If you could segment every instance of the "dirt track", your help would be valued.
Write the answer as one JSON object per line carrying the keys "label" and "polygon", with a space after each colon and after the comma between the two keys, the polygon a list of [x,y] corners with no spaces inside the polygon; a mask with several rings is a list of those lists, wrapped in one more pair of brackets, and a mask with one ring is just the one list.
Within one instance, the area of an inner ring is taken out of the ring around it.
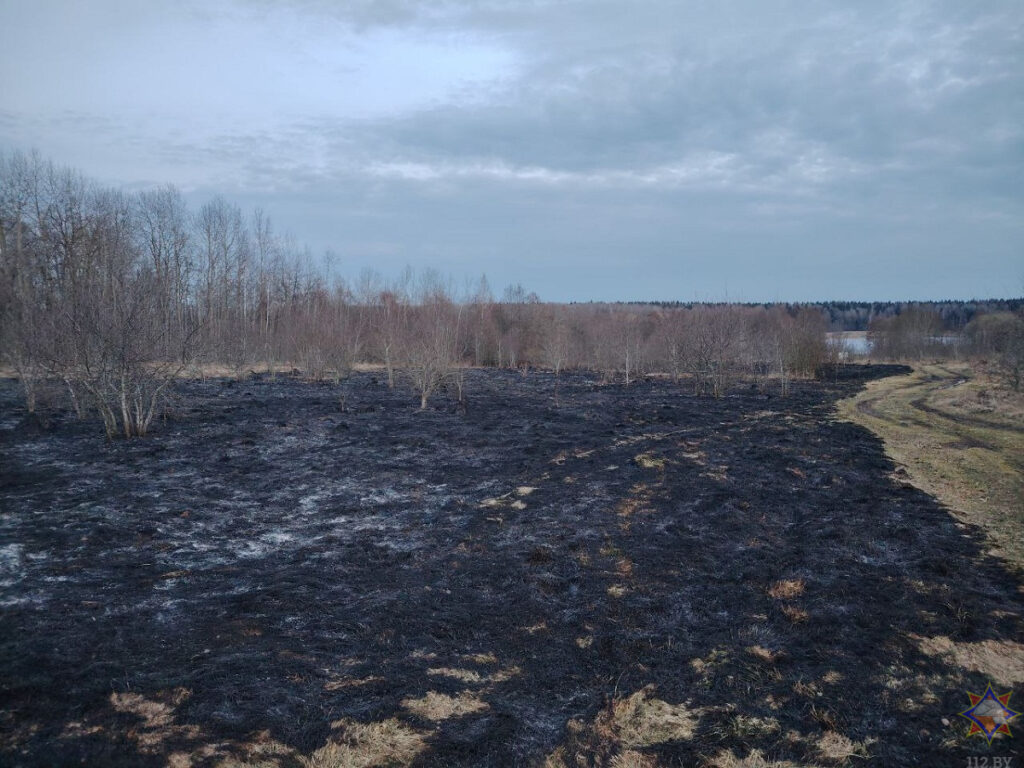
{"label": "dirt track", "polygon": [[[852,367],[838,383],[797,383],[787,400],[746,389],[719,401],[695,398],[666,380],[600,387],[585,377],[562,377],[556,405],[551,375],[473,371],[465,414],[442,398],[422,414],[407,391],[391,392],[367,372],[346,383],[346,412],[339,410],[338,389],[286,379],[183,384],[188,405],[146,440],[106,443],[95,428],[61,417],[46,431],[24,422],[12,383],[0,383],[0,762],[16,765],[89,764],[164,765],[175,752],[198,764],[253,760],[259,744],[273,744],[275,765],[296,765],[356,723],[396,722],[419,740],[407,755],[418,765],[534,765],[556,750],[602,765],[628,749],[666,765],[692,765],[757,749],[773,759],[836,765],[835,735],[879,765],[964,765],[964,754],[994,753],[955,716],[989,681],[1013,684],[1001,667],[963,661],[971,650],[1014,647],[1024,639],[1024,590],[980,549],[978,532],[957,523],[930,497],[893,479],[879,440],[861,427],[831,419],[832,404],[886,368]],[[692,712],[692,732],[631,744],[621,729],[595,727],[617,702],[651,685],[650,696]],[[465,713],[432,720],[413,704],[431,692],[475,701]],[[997,744],[999,755],[1019,755],[1019,737]]]}

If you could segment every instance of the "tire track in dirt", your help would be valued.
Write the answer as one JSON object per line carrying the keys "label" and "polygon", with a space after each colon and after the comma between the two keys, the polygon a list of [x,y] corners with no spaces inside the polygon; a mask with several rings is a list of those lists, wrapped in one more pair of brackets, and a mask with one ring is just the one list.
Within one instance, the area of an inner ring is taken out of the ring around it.
{"label": "tire track in dirt", "polygon": [[954,424],[969,427],[975,427],[987,430],[996,430],[1020,435],[1024,435],[1024,427],[1020,427],[1009,424],[994,422],[976,417],[963,414],[954,414],[929,405],[925,402],[928,394],[910,401],[910,405],[921,412],[941,418]]}

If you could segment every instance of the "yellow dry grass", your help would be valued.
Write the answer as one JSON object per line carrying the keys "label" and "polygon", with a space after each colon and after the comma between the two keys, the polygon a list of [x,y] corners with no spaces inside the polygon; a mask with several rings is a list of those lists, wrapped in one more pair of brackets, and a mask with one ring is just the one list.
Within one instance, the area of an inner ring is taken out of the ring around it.
{"label": "yellow dry grass", "polygon": [[835,731],[827,731],[816,741],[815,750],[822,759],[830,763],[839,764],[845,764],[853,757],[866,758],[868,754],[866,745],[860,742],[855,742],[844,735]]}
{"label": "yellow dry grass", "polygon": [[984,527],[994,554],[1005,559],[1015,569],[1024,569],[1024,394],[1010,391],[979,368],[965,363],[919,364],[911,374],[873,381],[859,394],[838,404],[837,415],[866,427],[884,439],[886,450],[915,486],[939,499],[961,520]]}
{"label": "yellow dry grass", "polygon": [[599,717],[595,727],[597,731],[627,748],[647,747],[667,742],[691,739],[694,735],[701,710],[691,710],[684,704],[674,705],[653,697],[653,687],[648,686],[626,698],[615,700],[608,710]]}
{"label": "yellow dry grass", "polygon": [[426,747],[425,734],[416,730],[396,719],[391,719],[366,724],[348,720],[339,721],[331,725],[339,732],[329,742],[302,761],[304,768],[371,768],[375,766],[404,766],[412,762]]}
{"label": "yellow dry grass", "polygon": [[631,750],[627,750],[614,756],[611,762],[611,768],[657,768],[658,762],[655,756],[642,753]]}
{"label": "yellow dry grass", "polygon": [[[108,701],[113,709],[136,717],[138,722],[128,727],[121,737],[132,740],[141,754],[157,755],[173,744],[178,748],[168,754],[166,764],[171,768],[188,768],[199,765],[212,765],[218,768],[280,768],[285,765],[301,768],[370,768],[381,765],[395,768],[409,764],[426,749],[429,732],[416,729],[396,718],[367,723],[344,719],[331,723],[332,734],[323,746],[309,754],[304,754],[272,738],[268,732],[254,734],[247,742],[231,743],[213,741],[198,725],[177,723],[176,710],[191,694],[186,689],[173,689],[148,697],[133,693],[113,693]],[[429,694],[420,700],[407,702],[411,711],[423,707],[417,714],[426,714],[428,720],[444,719],[430,714],[453,716],[477,711],[488,706],[468,693],[457,697]],[[76,721],[68,724],[65,730],[72,735],[95,732],[97,727]]]}
{"label": "yellow dry grass", "polygon": [[776,599],[792,599],[801,595],[805,588],[805,583],[803,579],[791,579],[777,581],[769,587],[768,592],[769,596]]}
{"label": "yellow dry grass", "polygon": [[[216,768],[281,768],[288,765],[297,768],[375,768],[381,766],[395,768],[408,765],[427,747],[426,734],[393,718],[384,721],[365,723],[343,719],[332,724],[333,734],[326,744],[308,755],[303,755],[273,739],[266,733],[258,735],[253,742],[234,749],[236,753],[215,763]],[[192,765],[192,760],[180,763],[181,768]],[[190,756],[178,753],[184,759]]]}
{"label": "yellow dry grass", "polygon": [[478,684],[484,682],[484,677],[478,672],[474,670],[459,668],[439,667],[441,668],[431,668],[426,671],[431,675],[442,676],[457,680],[465,683]]}
{"label": "yellow dry grass", "polygon": [[468,684],[490,684],[504,682],[520,674],[522,670],[516,666],[510,666],[488,674],[482,673],[472,669],[444,667],[432,668],[427,670],[427,674],[446,677]]}
{"label": "yellow dry grass", "polygon": [[177,688],[163,694],[158,698],[147,698],[137,693],[112,693],[109,700],[113,708],[120,712],[134,715],[142,721],[128,730],[127,736],[135,742],[140,752],[147,753],[157,753],[161,751],[164,743],[171,739],[196,739],[200,734],[200,730],[197,726],[176,724],[174,720],[174,710],[189,697],[190,693],[187,689]]}
{"label": "yellow dry grass", "polygon": [[665,743],[693,739],[704,709],[692,709],[684,703],[672,704],[654,697],[655,687],[650,685],[626,697],[619,697],[610,702],[590,724],[571,719],[567,724],[568,740],[547,756],[543,768],[567,768],[579,765],[600,765],[621,768],[654,768],[659,764],[655,755],[645,752]]}
{"label": "yellow dry grass", "polygon": [[1024,644],[1008,640],[985,640],[978,642],[955,642],[946,636],[940,636],[928,638],[912,636],[923,653],[930,656],[944,656],[963,668],[982,673],[1002,686],[1011,687],[1024,682]]}
{"label": "yellow dry grass", "polygon": [[634,459],[635,463],[643,468],[652,469],[657,469],[661,470],[665,468],[666,464],[666,460],[664,458],[656,456],[650,453],[643,453],[637,455]]}
{"label": "yellow dry grass", "polygon": [[483,653],[467,654],[462,656],[462,658],[467,661],[478,664],[498,664],[498,657],[492,652]]}
{"label": "yellow dry grass", "polygon": [[425,696],[415,699],[404,699],[401,705],[414,714],[431,721],[441,721],[481,711],[488,708],[488,704],[471,692],[464,691],[457,696],[452,696],[438,692],[430,691]]}

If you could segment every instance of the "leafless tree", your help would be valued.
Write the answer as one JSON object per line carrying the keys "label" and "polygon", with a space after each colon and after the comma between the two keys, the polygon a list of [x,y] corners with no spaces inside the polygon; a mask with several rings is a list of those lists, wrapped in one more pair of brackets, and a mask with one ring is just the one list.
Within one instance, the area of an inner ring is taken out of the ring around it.
{"label": "leafless tree", "polygon": [[427,274],[422,277],[417,305],[410,315],[408,329],[402,344],[403,367],[420,399],[420,410],[425,409],[431,396],[455,375],[460,363],[458,353],[458,344],[462,319],[462,308],[453,303],[446,288],[435,275]]}
{"label": "leafless tree", "polygon": [[482,276],[472,293],[467,310],[467,329],[472,362],[477,366],[497,364],[498,346],[496,324],[496,305],[486,276]]}
{"label": "leafless tree", "polygon": [[152,298],[158,304],[156,311],[163,326],[163,348],[151,350],[156,356],[167,357],[178,351],[177,342],[190,332],[190,320],[186,316],[189,310],[189,294],[195,270],[195,256],[188,210],[181,194],[174,186],[166,186],[139,194],[137,204],[137,235],[140,240],[140,245],[147,257],[157,290]]}
{"label": "leafless tree", "polygon": [[556,378],[566,366],[570,358],[572,350],[572,333],[567,314],[562,307],[555,307],[548,309],[544,314],[543,321],[544,331],[541,338],[542,363],[554,373]]}
{"label": "leafless tree", "polygon": [[720,397],[726,392],[731,379],[736,373],[738,353],[742,340],[741,334],[743,329],[738,310],[730,306],[717,306],[713,307],[699,306],[690,311],[686,325],[684,353],[685,367],[692,376],[695,392]]}
{"label": "leafless tree", "polygon": [[973,353],[981,358],[992,359],[1004,381],[1015,391],[1019,391],[1024,377],[1024,316],[1010,312],[997,312],[978,316],[969,323],[965,330]]}
{"label": "leafless tree", "polygon": [[899,359],[920,359],[927,355],[940,355],[946,351],[942,344],[943,323],[940,314],[932,308],[920,305],[908,305],[897,315],[890,317],[880,317],[873,320],[869,327],[868,337],[871,344],[872,353],[882,358]]}
{"label": "leafless tree", "polygon": [[402,346],[403,336],[408,332],[410,311],[408,291],[412,273],[407,269],[399,279],[378,292],[375,297],[371,326],[371,335],[380,360],[384,365],[389,388],[394,388],[396,381],[396,369]]}
{"label": "leafless tree", "polygon": [[[262,360],[273,370],[280,364],[299,365],[309,378],[341,381],[358,361],[382,364],[390,387],[401,374],[415,386],[423,409],[437,390],[451,384],[461,401],[467,365],[546,366],[558,375],[567,365],[591,368],[629,384],[650,370],[668,371],[676,381],[688,375],[697,393],[722,396],[735,376],[752,372],[763,384],[776,375],[785,389],[793,376],[811,375],[825,358],[823,317],[813,310],[702,305],[661,309],[626,305],[545,305],[519,285],[509,287],[496,303],[484,278],[457,301],[451,288],[434,273],[424,273],[414,287],[410,271],[392,283],[366,272],[351,287],[287,237],[277,236],[262,211],[249,216],[222,198],[213,199],[191,216],[179,191],[170,186],[134,195],[106,189],[34,155],[13,155],[0,163],[0,355],[18,371],[31,410],[43,381],[62,382],[75,411],[99,413],[109,433],[135,436],[148,430],[181,367],[200,360],[229,366],[238,376]],[[911,307],[888,327],[874,329],[895,339],[936,334],[934,322],[915,323]]]}

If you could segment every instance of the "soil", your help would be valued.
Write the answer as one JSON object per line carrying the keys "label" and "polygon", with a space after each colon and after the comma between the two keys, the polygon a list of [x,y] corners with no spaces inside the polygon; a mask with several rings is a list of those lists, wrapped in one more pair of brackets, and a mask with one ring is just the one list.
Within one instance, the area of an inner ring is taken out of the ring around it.
{"label": "soil", "polygon": [[[981,532],[956,521],[932,498],[898,479],[878,437],[832,416],[835,400],[855,393],[867,379],[906,371],[894,366],[848,366],[828,382],[796,382],[786,399],[744,384],[722,399],[699,398],[667,379],[605,386],[585,375],[470,371],[465,408],[441,394],[421,413],[414,395],[365,371],[339,386],[310,384],[288,376],[181,383],[174,412],[145,439],[106,441],[98,425],[53,413],[45,425],[25,417],[13,381],[0,384],[0,764],[165,765],[175,753],[200,766],[250,754],[253,741],[264,738],[304,756],[326,745],[336,723],[397,721],[425,735],[425,749],[408,753],[416,765],[538,765],[559,746],[596,765],[609,758],[579,728],[641,690],[689,709],[687,736],[640,741],[639,750],[666,765],[699,765],[724,751],[804,762],[828,762],[820,745],[847,739],[878,765],[965,765],[963,756],[990,750],[956,715],[997,678],[921,643],[934,637],[956,649],[1014,647],[1024,641],[1024,586],[985,551]],[[444,702],[443,715],[421,714],[409,701]],[[999,755],[1020,755],[1019,739],[997,741]]]}

